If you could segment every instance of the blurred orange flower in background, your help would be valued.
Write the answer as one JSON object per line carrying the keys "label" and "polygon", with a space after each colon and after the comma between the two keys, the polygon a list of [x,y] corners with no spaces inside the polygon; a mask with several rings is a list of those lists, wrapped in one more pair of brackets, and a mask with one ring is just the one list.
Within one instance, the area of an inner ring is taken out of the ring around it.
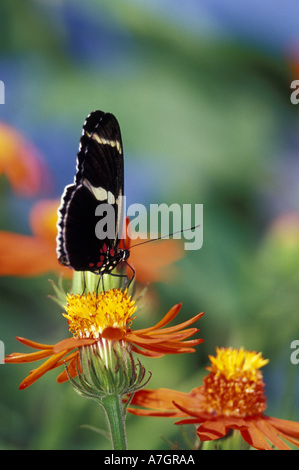
{"label": "blurred orange flower in background", "polygon": [[46,200],[38,202],[34,205],[30,215],[30,224],[33,235],[26,235],[3,231],[0,231],[0,275],[29,276],[36,276],[51,272],[63,273],[67,277],[71,277],[73,271],[60,265],[56,256],[56,230],[57,210],[59,201],[55,200]]}
{"label": "blurred orange flower in background", "polygon": [[49,171],[43,161],[40,153],[36,147],[17,130],[6,124],[0,121],[0,175],[5,174],[14,192],[22,196],[33,196],[46,189],[50,189],[50,184]]}

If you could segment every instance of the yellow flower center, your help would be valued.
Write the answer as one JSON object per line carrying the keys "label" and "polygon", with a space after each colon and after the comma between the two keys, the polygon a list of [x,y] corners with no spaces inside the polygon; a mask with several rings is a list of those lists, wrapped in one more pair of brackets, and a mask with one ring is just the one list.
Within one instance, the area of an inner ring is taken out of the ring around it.
{"label": "yellow flower center", "polygon": [[85,338],[97,339],[101,336],[105,338],[119,340],[123,337],[132,320],[132,316],[136,309],[135,302],[127,294],[127,290],[123,291],[119,289],[112,289],[107,292],[96,294],[95,292],[84,295],[67,295],[67,304],[65,317],[67,318],[70,330],[74,337],[82,339]]}
{"label": "yellow flower center", "polygon": [[263,359],[260,353],[244,351],[242,348],[238,350],[230,348],[218,348],[216,357],[210,356],[211,363],[211,367],[206,368],[212,372],[204,379],[203,389],[205,398],[204,406],[207,412],[216,416],[228,416],[245,417],[260,414],[266,409],[266,398],[264,394],[264,386],[262,374],[259,369],[266,364],[268,360]]}

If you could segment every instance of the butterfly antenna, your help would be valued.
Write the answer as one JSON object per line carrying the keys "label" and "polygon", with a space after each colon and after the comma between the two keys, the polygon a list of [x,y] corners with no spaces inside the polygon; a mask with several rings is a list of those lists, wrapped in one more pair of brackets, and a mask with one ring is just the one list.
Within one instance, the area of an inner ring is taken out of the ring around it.
{"label": "butterfly antenna", "polygon": [[130,249],[131,249],[134,247],[142,245],[148,243],[156,241],[162,239],[167,238],[174,235],[178,233],[181,233],[185,231],[193,230],[198,227],[200,227],[200,223],[199,225],[194,226],[190,228],[179,230],[170,234],[162,236],[158,236],[157,238],[144,241],[131,246]]}

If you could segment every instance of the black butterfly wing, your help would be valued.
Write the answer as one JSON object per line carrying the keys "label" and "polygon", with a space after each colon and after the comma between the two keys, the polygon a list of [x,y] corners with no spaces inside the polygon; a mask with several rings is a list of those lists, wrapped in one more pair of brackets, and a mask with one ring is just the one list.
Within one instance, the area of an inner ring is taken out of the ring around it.
{"label": "black butterfly wing", "polygon": [[[98,271],[105,257],[107,249],[117,251],[119,242],[118,235],[123,217],[122,204],[124,173],[123,154],[120,130],[117,120],[112,114],[95,111],[88,116],[84,124],[77,160],[77,171],[74,184],[66,187],[61,202],[58,213],[57,255],[60,263],[76,270],[85,270]],[[96,208],[103,204],[110,204],[114,210],[115,237],[98,239],[94,229],[99,219],[95,214]]]}
{"label": "black butterfly wing", "polygon": [[101,241],[95,235],[95,219],[94,215],[97,202],[88,189],[81,185],[68,185],[63,195],[61,205],[59,211],[59,227],[57,239],[57,253],[59,262],[76,270],[90,270],[98,261],[101,248]]}
{"label": "black butterfly wing", "polygon": [[120,130],[118,122],[112,114],[99,111],[95,111],[88,116],[84,124],[77,161],[77,173],[75,179],[75,184],[80,184],[85,178],[94,188],[103,188],[115,195],[123,195],[124,171],[123,154],[123,150]]}

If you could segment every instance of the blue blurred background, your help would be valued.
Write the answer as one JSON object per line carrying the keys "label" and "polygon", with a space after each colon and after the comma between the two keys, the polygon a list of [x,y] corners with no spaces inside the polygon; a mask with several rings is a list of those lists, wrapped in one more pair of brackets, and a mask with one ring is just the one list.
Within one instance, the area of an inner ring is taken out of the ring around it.
{"label": "blue blurred background", "polygon": [[[204,204],[204,243],[201,250],[189,253],[178,263],[179,275],[173,282],[150,286],[155,303],[140,313],[140,324],[149,326],[157,322],[173,304],[183,301],[182,321],[203,310],[206,314],[198,323],[205,343],[198,346],[196,354],[143,361],[153,374],[150,388],[167,387],[187,392],[201,383],[210,354],[214,354],[216,346],[244,347],[262,352],[271,361],[264,369],[268,404],[267,415],[299,421],[299,367],[290,362],[291,342],[299,338],[299,271],[298,108],[290,102],[291,81],[299,78],[299,4],[295,0],[259,2],[255,0],[246,2],[211,0],[118,1],[72,0],[2,0],[0,6],[0,79],[5,83],[5,105],[0,105],[0,119],[16,128],[29,138],[43,154],[54,182],[49,197],[59,198],[65,185],[73,181],[76,155],[83,122],[91,110],[98,109],[115,114],[121,126],[125,156],[125,189],[128,205],[133,203]],[[57,385],[55,371],[48,374],[27,390],[19,391],[18,384],[33,366],[2,365],[0,369],[0,447],[4,449],[76,449],[111,448],[104,438],[81,425],[106,427],[101,411],[95,404],[77,396],[68,384]],[[31,278],[3,277],[0,281],[0,339],[5,342],[6,353],[23,350],[15,341],[16,334],[52,345],[66,336],[66,328],[60,309],[46,296],[52,292],[47,278],[57,279],[50,273],[44,276]],[[171,419],[128,417],[128,440],[130,449],[169,449],[169,441],[184,445],[180,432]],[[1,229],[30,234],[28,214],[36,199],[21,199],[12,193],[1,177]]]}

